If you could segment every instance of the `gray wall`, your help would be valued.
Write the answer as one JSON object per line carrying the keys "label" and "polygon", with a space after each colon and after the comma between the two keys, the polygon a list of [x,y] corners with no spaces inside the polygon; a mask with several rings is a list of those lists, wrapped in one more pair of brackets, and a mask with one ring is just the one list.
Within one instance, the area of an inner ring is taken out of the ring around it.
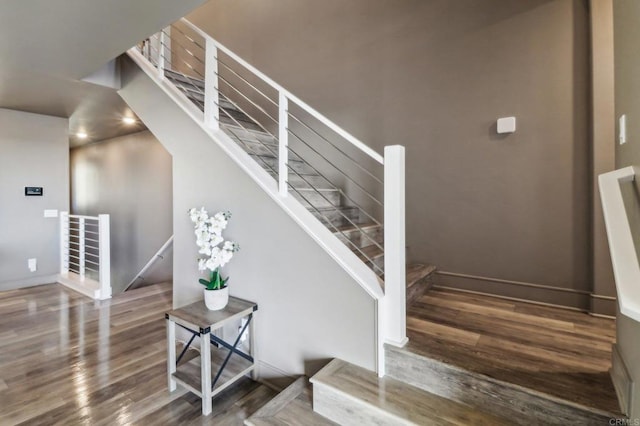
{"label": "gray wall", "polygon": [[[616,168],[632,165],[640,166],[640,57],[638,53],[638,46],[640,42],[640,2],[633,0],[614,0],[614,7],[615,109],[616,118],[623,114],[627,114],[627,122],[628,142],[623,145],[616,144]],[[633,408],[632,415],[640,419],[640,342],[640,323],[618,314],[617,323],[617,339],[618,347],[635,384],[635,398],[632,404]],[[635,188],[625,188],[624,196],[632,228],[635,232],[636,250],[640,254],[640,216],[640,188],[636,179]]]}
{"label": "gray wall", "polygon": [[223,271],[230,276],[230,295],[257,302],[259,307],[256,318],[256,333],[258,357],[262,365],[261,376],[312,373],[330,358],[338,357],[369,369],[375,369],[375,303],[361,287],[308,235],[176,104],[141,71],[127,59],[123,65],[123,88],[119,93],[173,156],[174,210],[174,306],[178,307],[203,298],[203,287],[198,283],[197,254],[192,225],[187,214],[190,207],[204,206],[211,212],[228,209],[233,215],[224,236],[240,244],[241,250]]}
{"label": "gray wall", "polygon": [[[384,145],[401,143],[407,147],[407,234],[409,260],[434,263],[441,271],[466,274],[487,279],[465,279],[439,276],[438,283],[588,309],[591,289],[589,130],[589,24],[587,2],[576,0],[463,0],[455,1],[413,0],[345,1],[279,0],[212,0],[190,14],[189,19],[321,112],[381,152]],[[509,136],[496,135],[496,118],[516,115],[519,131]],[[515,285],[514,281],[565,289],[559,291]]]}
{"label": "gray wall", "polygon": [[[71,213],[90,215],[109,214],[111,223],[111,264],[113,294],[121,292],[167,240],[172,234],[172,157],[148,130],[70,150],[71,174]],[[157,281],[171,280],[171,267],[152,278]]]}
{"label": "gray wall", "polygon": [[[57,218],[43,218],[45,209],[67,210],[69,205],[68,160],[68,121],[64,119],[4,109],[0,109],[0,290],[53,282],[59,271],[59,223]],[[40,186],[44,188],[43,197],[25,197],[24,186]],[[26,264],[29,258],[36,258],[38,265],[37,272],[30,272]]]}

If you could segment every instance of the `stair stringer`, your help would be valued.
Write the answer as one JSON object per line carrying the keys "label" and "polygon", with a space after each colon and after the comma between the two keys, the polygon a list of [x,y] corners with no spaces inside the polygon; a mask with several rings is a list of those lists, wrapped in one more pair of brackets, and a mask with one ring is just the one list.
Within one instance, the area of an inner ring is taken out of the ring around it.
{"label": "stair stringer", "polygon": [[[310,265],[304,265],[310,276],[307,283],[301,282],[293,291],[305,293],[309,311],[308,319],[315,318],[317,322],[324,322],[313,310],[322,308],[332,326],[330,333],[342,334],[341,348],[330,342],[333,336],[326,337],[321,356],[315,359],[334,357],[335,351],[346,350],[367,358],[364,363],[349,359],[353,363],[372,370],[376,369],[379,353],[379,302],[384,296],[378,277],[308,211],[304,206],[291,196],[280,196],[275,180],[241,148],[222,131],[207,128],[203,123],[202,114],[176,89],[160,77],[155,69],[149,66],[133,52],[131,57],[140,60],[132,62],[127,56],[122,62],[123,86],[119,93],[174,157],[174,183],[179,173],[203,174],[185,170],[185,166],[198,171],[207,166],[205,157],[217,156],[217,165],[222,161],[235,171],[241,189],[251,182],[247,195],[273,201],[273,207],[265,206],[272,216],[275,212],[290,224],[285,227],[288,235],[300,234],[311,237],[302,240],[298,237],[286,243],[315,256]],[[185,232],[185,220],[180,213],[189,209],[191,203],[201,203],[199,195],[194,196],[191,190],[186,198],[178,194],[184,188],[180,185],[174,189],[174,226],[176,251],[186,253],[196,250],[192,240],[192,231]],[[179,305],[202,298],[201,289],[197,283],[196,268],[174,260],[174,304]],[[236,265],[243,265],[244,250],[240,250],[238,262],[234,259],[227,269],[233,281],[238,282],[252,272],[245,269],[239,273]],[[318,306],[313,305],[313,295],[330,289],[345,293],[335,293],[330,297],[336,300],[336,310],[332,310],[333,301],[321,300]],[[245,282],[232,287],[232,294],[261,303],[257,294],[246,293]],[[291,374],[314,373],[306,369],[275,364],[271,365]],[[209,186],[215,192],[216,177],[201,180],[204,193]],[[217,206],[214,197],[209,196],[208,207],[217,209],[226,208],[235,209],[222,200],[227,205]],[[187,165],[180,155],[186,151],[203,151],[188,156],[192,159]],[[305,342],[307,335],[298,339],[305,345],[314,345],[317,353],[319,344],[313,341]],[[327,273],[327,290],[317,288],[324,285],[321,278]],[[267,256],[284,265],[289,260]],[[314,350],[304,350],[304,356],[311,356]],[[283,301],[283,306],[290,307],[291,301]],[[238,239],[241,245],[251,238]],[[229,226],[234,227],[237,219],[233,218]],[[346,329],[351,339],[344,339]],[[346,306],[348,300],[354,307]],[[309,337],[315,332],[309,329]],[[153,116],[155,109],[160,115]],[[360,337],[358,329],[364,330]],[[237,203],[237,197],[230,201]],[[269,285],[274,281],[270,276]]]}

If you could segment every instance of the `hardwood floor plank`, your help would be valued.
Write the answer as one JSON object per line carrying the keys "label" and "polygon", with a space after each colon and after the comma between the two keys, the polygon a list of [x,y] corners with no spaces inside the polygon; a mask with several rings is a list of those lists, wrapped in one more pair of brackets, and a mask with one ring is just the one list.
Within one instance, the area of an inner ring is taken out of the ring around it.
{"label": "hardwood floor plank", "polygon": [[218,408],[217,415],[202,417],[200,399],[185,390],[168,393],[166,379],[166,343],[164,313],[172,309],[172,289],[170,284],[150,286],[128,292],[106,301],[94,301],[57,284],[0,292],[0,425],[24,424],[28,425],[77,424],[100,425],[125,424],[226,424],[241,425],[244,419],[275,394],[270,388],[246,378],[213,401]]}
{"label": "hardwood floor plank", "polygon": [[[491,297],[448,290],[432,289],[409,308],[407,321],[409,342],[406,347],[408,351],[500,380],[600,410],[617,414],[619,409],[616,396],[608,371],[611,365],[611,346],[615,339],[615,321],[592,317],[583,313],[514,301],[504,301]],[[466,340],[460,336],[478,336],[478,341]]]}

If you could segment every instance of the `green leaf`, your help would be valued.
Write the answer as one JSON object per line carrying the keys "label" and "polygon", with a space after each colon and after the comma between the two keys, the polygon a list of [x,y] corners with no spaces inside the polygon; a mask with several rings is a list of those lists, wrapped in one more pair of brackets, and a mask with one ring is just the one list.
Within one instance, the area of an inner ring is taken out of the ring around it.
{"label": "green leaf", "polygon": [[201,278],[200,280],[199,278],[199,282],[203,285],[208,287],[209,285],[209,281],[206,280]]}

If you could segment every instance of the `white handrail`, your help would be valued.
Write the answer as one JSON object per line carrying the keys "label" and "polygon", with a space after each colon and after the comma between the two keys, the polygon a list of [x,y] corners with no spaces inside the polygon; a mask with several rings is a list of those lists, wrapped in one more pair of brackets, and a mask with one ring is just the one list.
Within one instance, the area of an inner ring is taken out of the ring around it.
{"label": "white handrail", "polygon": [[151,258],[140,271],[130,283],[125,287],[124,291],[126,291],[140,278],[144,279],[144,275],[159,261],[157,260],[163,260],[165,252],[173,245],[174,236],[172,234],[169,238],[161,247]]}
{"label": "white handrail", "polygon": [[638,170],[632,166],[603,174],[599,176],[599,185],[606,227],[616,286],[618,303],[622,314],[640,322],[640,266],[627,213],[624,202],[621,189],[622,184],[634,182]]}
{"label": "white handrail", "polygon": [[185,18],[182,18],[181,21],[200,36],[206,40],[210,40],[216,45],[217,49],[221,51],[282,94],[291,101],[303,109],[320,122],[372,158],[380,164],[384,164],[384,157],[330,120],[267,76],[245,61],[223,45],[197,27]]}

